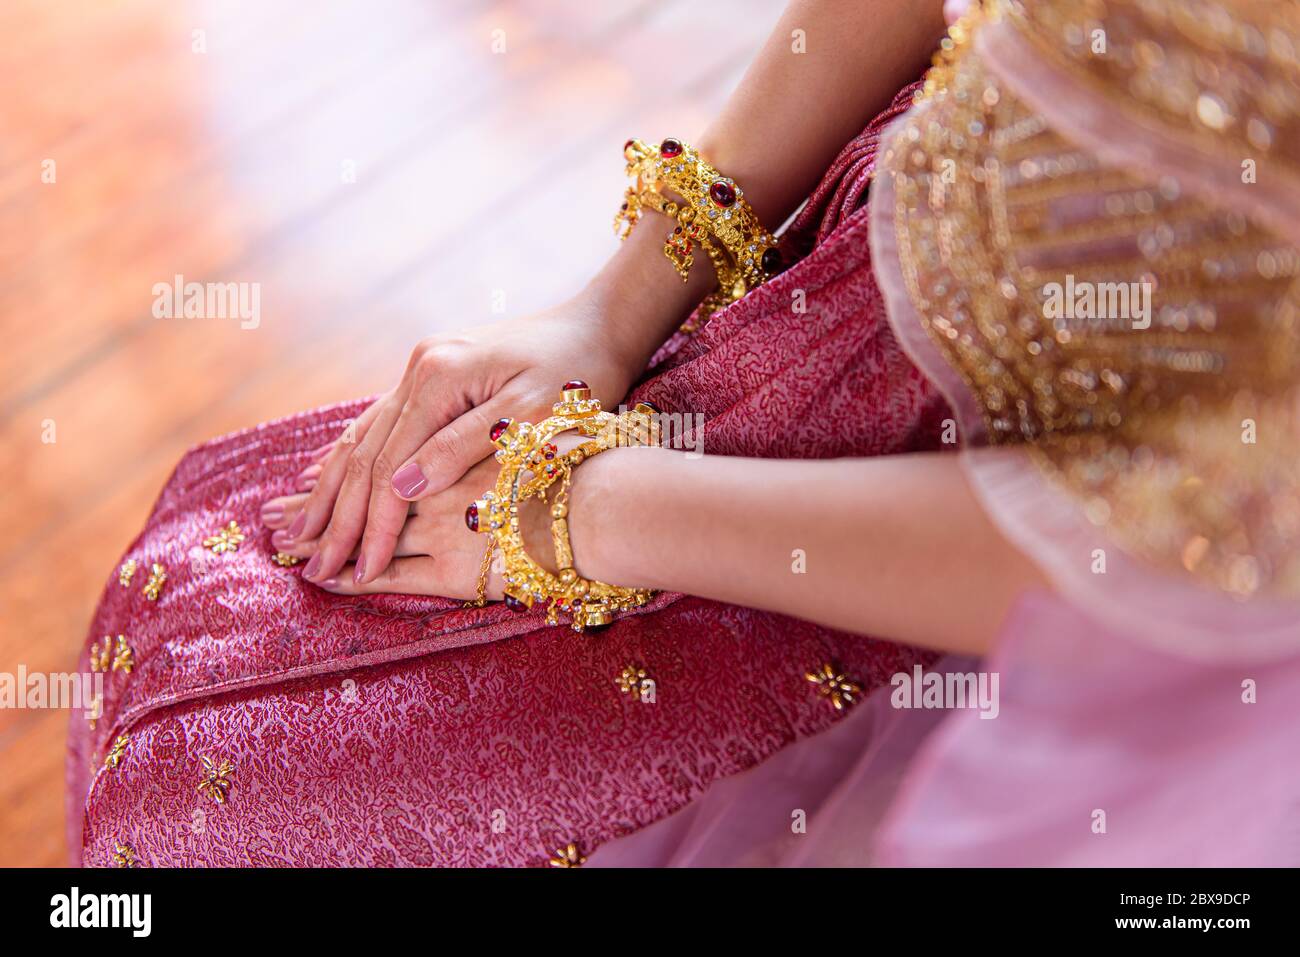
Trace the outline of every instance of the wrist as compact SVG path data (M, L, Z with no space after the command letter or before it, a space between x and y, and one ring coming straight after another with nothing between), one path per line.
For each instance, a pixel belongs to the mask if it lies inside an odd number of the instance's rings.
M621 360L641 372L658 347L670 336L711 289L714 280L707 263L692 271L689 281L683 283L665 257L663 251L664 237L673 224L659 213L647 213L645 219L627 238L582 292L581 297L598 312L604 336Z
M652 533L660 518L659 510L665 507L664 471L678 456L670 450L654 447L614 448L585 462L575 471L569 501L568 526L575 567L580 575L614 584L639 587L660 587L650 581L654 567Z

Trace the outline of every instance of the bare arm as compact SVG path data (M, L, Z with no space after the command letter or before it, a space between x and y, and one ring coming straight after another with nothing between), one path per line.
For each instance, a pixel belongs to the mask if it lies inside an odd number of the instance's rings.
M595 394L612 405L623 397L652 354L714 283L708 265L699 263L688 284L681 284L661 253L668 220L651 213L581 293L555 309L524 320L434 337L418 344L399 383L358 418L351 441L336 443L319 464L300 477L304 493L265 502L262 520L288 543L313 554L303 574L318 585L339 575L347 564L359 583L372 582L391 561L411 504L447 489L490 452L487 427L501 415L534 420L547 414L557 384L575 375L591 383ZM738 181L768 228L778 227L810 189L840 148L909 80L919 75L944 28L940 0L793 0L725 107L697 145L715 166ZM653 137L685 131L643 131Z
M947 651L978 653L987 650L1015 598L1029 587L1048 587L1040 572L1001 536L970 491L955 455L935 453L862 459L785 461L709 456L691 459L685 453L660 449L617 449L594 458L575 473L570 514L571 537L578 570L583 576L673 590L784 613L843 629ZM526 516L525 541L547 542L546 517L541 508Z
M740 183L761 221L771 229L778 228L812 190L839 150L888 104L900 88L921 74L945 29L941 0L792 0L725 106L696 145L713 166ZM693 271L690 284L682 285L672 274L661 249L669 221L652 214L634 232L586 290L607 318L607 334L639 370L689 309L711 289L713 279L706 265ZM682 131L665 130L647 135L671 135Z

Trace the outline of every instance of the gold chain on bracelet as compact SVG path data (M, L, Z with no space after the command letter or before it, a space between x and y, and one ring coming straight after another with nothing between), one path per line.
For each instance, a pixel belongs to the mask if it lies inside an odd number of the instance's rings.
M694 148L671 136L654 148L634 138L624 146L627 173L632 180L613 225L624 240L647 208L664 214L677 223L665 240L664 253L684 281L688 280L696 245L705 251L716 272L718 284L701 305L699 314L708 318L779 272L783 262L774 236L764 228L738 185L706 162ZM679 202L664 195L665 188L680 198ZM696 328L688 321L681 329L690 333Z
M579 576L573 566L572 550L568 540L568 494L573 470L586 459L611 448L656 443L658 432L654 407L645 402L620 415L604 412L583 381L570 379L561 390L561 401L552 406L554 414L536 425L501 418L489 431L501 468L494 488L466 508L466 523L470 530L491 536L479 578L477 605L485 601L487 574L494 548L500 548L505 567L505 604L514 611L524 611L543 601L547 603L547 624L558 624L561 613L567 616L574 631L610 623L616 613L644 605L655 594L649 589L619 586ZM548 489L558 481L561 486L552 505L552 536L560 569L553 574L535 562L525 550L519 526L519 506L534 495L545 502ZM561 455L552 439L569 430L576 430L588 440Z

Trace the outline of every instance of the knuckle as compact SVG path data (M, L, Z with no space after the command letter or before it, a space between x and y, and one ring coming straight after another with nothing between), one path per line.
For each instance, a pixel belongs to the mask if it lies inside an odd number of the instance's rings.
M353 451L348 457L345 466L345 480L352 482L362 482L369 483L372 470L372 464L369 458L358 449Z
M432 460L430 464L436 468L445 460L458 458L464 446L463 440L457 431L450 427L446 427L434 434L429 441L429 450Z
M374 489L379 490L387 488L397 467L390 453L382 451L375 459L371 468L371 484Z
M404 562L397 561L390 563L384 574L389 585L394 586L398 586L405 585L409 576Z

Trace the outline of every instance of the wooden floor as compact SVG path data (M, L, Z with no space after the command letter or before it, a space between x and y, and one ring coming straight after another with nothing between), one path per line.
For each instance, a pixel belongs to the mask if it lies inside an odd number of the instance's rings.
M540 308L571 292L614 247L610 221L622 189L621 145L628 136L696 135L737 79L779 12L780 0L535 0L322 0L292 5L243 0L5 0L0 12L0 373L0 672L71 670L100 589L118 554L139 528L173 463L192 443L272 417L385 388L398 377L412 344L430 332L483 322ZM67 712L0 710L0 865L51 865L64 863L62 769ZM156 319L152 287L179 274L188 281L260 283L260 325L245 330L237 319Z

